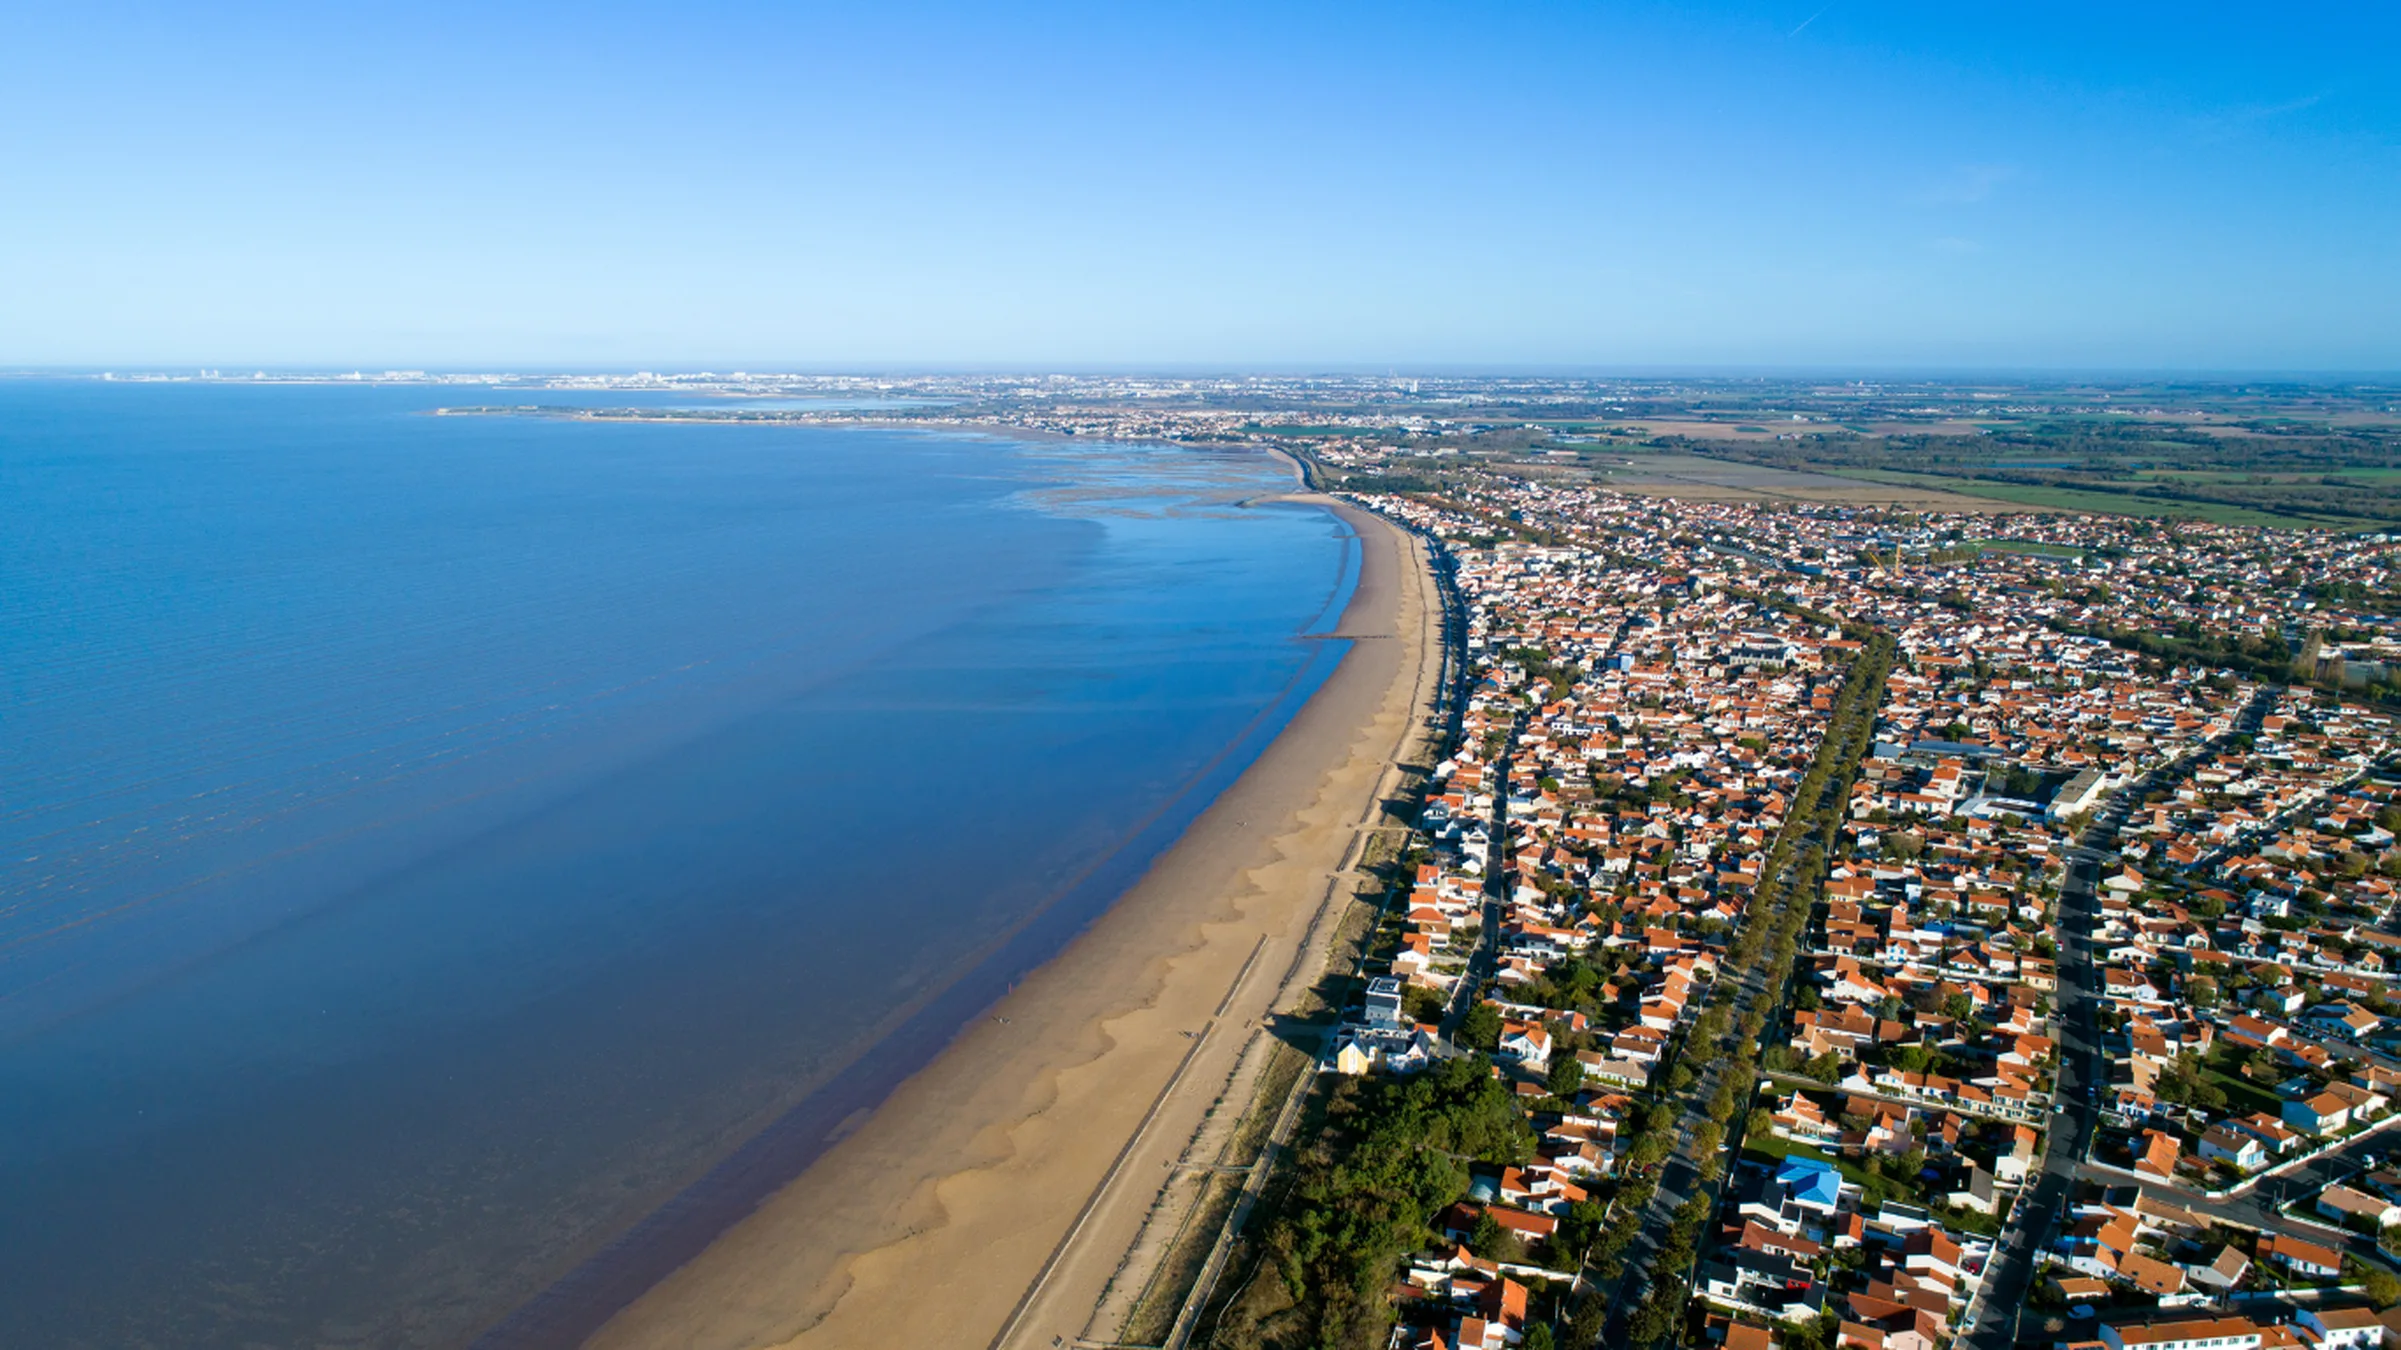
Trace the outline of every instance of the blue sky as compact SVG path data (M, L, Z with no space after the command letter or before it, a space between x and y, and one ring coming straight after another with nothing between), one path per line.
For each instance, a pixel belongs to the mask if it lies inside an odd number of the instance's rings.
M0 364L799 366L1609 367L2401 369L2401 10L2389 5L1882 3L1285 4L257 7L0 5Z

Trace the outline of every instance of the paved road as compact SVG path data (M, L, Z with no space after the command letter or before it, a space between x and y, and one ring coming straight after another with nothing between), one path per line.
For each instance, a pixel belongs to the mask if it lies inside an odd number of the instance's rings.
M1623 1264L1617 1278L1592 1283L1610 1310L1601 1345L1626 1345L1630 1318L1651 1283L1651 1265L1664 1234L1672 1227L1674 1211L1703 1186L1700 1177L1701 1158L1690 1146L1697 1128L1708 1119L1705 1109L1717 1091L1727 1058L1710 1054L1684 1098L1676 1126L1677 1146L1662 1167L1661 1184L1640 1217L1640 1233L1620 1254ZM1768 991L1763 974L1768 964L1764 953L1739 978L1731 1011L1738 1027L1744 1014L1773 992L1777 1001L1768 1011L1766 1026L1771 1029L1783 1026L1788 1012L1782 990ZM1725 1126L1725 1170L1710 1188L1714 1203L1730 1182L1751 1097L1747 1094ZM1798 861L1787 864L1776 881L1777 891L1791 903L1805 903L1795 890L1799 877ZM1693 1002L1705 1007L1705 997ZM1801 968L1796 960L1794 979Z
M2055 1096L2067 1111L2053 1115L2040 1174L2013 1208L1986 1272L1974 1323L1959 1340L1965 1350L2009 1350L2017 1340L2019 1319L2037 1269L2036 1254L2062 1227L2075 1183L2083 1176L2109 1077L2095 1022L2100 976L2093 959L2092 933L2098 921L2096 890L2102 866L2117 861L2116 839L2130 809L2150 792L2176 784L2193 771L2199 752L2154 770L2138 783L2115 792L2069 852L2069 871L2062 886L2055 939L2059 947L2055 1022L2059 1036L2059 1071ZM2236 733L2256 730L2274 694L2264 688L2237 718L2232 732L2209 743L2212 747Z
M1488 842L1478 940L1460 980L1455 984L1440 1029L1446 1039L1454 1036L1467 1011L1477 1004L1477 993L1497 969L1501 927L1506 917L1513 872L1507 815L1509 758L1506 750L1489 765L1499 781L1489 784L1495 797L1494 806L1488 822ZM1508 731L1513 743L1516 728L1514 719Z
M2395 1138L2380 1135L2364 1138L2288 1174L2267 1180L2246 1193L2216 1201L2179 1188L2152 1188L2166 1201L2213 1218L2252 1229L2282 1229L2308 1240L2341 1246L2364 1260L2377 1260L2388 1266L2401 1266L2368 1236L2340 1231L2337 1225L2311 1217L2296 1219L2277 1212L2285 1202L2305 1199L2366 1169L2370 1161L2397 1145ZM2124 1174L2087 1166L2080 1169L2081 1178L2102 1185L2132 1185Z
M1660 1185L1640 1217L1641 1231L1620 1255L1624 1263L1616 1279L1594 1283L1609 1310L1600 1345L1627 1345L1632 1315L1654 1282L1652 1266L1664 1235L1673 1227L1673 1212L1696 1192L1706 1188L1715 1207L1734 1175L1747 1114L1756 1099L1756 1077L1742 1085L1744 1093L1724 1127L1723 1168L1717 1180L1704 1186L1691 1142L1718 1087L1729 1058L1703 1050L1707 1057L1685 1097L1676 1123L1677 1147L1663 1166ZM1884 697L1881 688L1854 714L1868 719L1864 728L1827 724L1818 755L1838 747L1851 762L1830 761L1830 774L1806 809L1796 804L1794 817L1826 809L1825 837L1802 836L1788 861L1768 883L1784 905L1816 903L1799 889L1802 860L1813 846L1829 857L1858 755L1864 753ZM1763 951L1740 976L1730 1008L1735 1026L1766 998L1762 1043L1772 1043L1788 1025L1790 989L1805 968L1797 958L1780 987L1770 991L1763 980L1768 961ZM1706 1224L1699 1245L1704 1252L1712 1241ZM1859 731L1858 745L1847 744L1851 731Z
M2070 1109L2053 1116L2039 1176L2019 1197L1988 1264L1974 1323L1960 1340L1967 1350L2007 1350L2016 1340L2018 1319L2035 1278L2035 1253L2055 1234L2095 1130L2105 1071L2098 1055L2091 989L2098 979L2092 968L2089 933L2097 914L2095 892L2100 862L2081 849L2071 862L2059 904L2059 980L2056 1024L2060 1038L2057 1100ZM2097 823L2087 838L2105 827Z

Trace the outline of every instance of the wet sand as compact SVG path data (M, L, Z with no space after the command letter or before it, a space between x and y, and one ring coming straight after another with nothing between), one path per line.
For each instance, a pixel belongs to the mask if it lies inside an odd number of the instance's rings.
M613 1350L693 1350L1047 1347L1082 1337L1177 1158L1221 1096L1257 1026L1318 976L1333 923L1319 923L1362 831L1393 784L1393 766L1418 732L1439 666L1439 604L1416 541L1372 516L1338 507L1363 538L1360 582L1337 634L1360 639L1290 726L1123 899L1057 958L1037 970L822 1158L693 1260L617 1315L588 1344Z

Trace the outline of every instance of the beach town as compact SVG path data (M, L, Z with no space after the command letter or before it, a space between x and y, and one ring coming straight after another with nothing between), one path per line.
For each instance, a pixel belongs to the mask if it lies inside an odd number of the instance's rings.
M1506 5L728 4L674 12L535 4L17 6L7 26L9 301L0 316L0 1350L2401 1350L2401 90L2401 5L1950 5L1802 0Z
M1211 1309L1217 1345L1268 1345L1296 1317L1329 1344L1364 1344L1370 1327L1405 1350L1685 1343L1749 1350L2041 1344L2221 1348L2377 1345L2401 1325L2391 1232L2401 1219L2399 936L2388 930L2401 869L2396 713L2373 697L2393 650L2378 620L2339 599L2380 589L2401 555L2393 541L2094 516L1991 516L1647 496L1499 477L1443 492L1361 493L1361 503L1433 541L1461 607L1466 692L1348 1019L1325 1058L1324 1157L1299 1166L1291 1205L1252 1245L1280 1274ZM1376 447L1322 445L1324 468L1373 472Z

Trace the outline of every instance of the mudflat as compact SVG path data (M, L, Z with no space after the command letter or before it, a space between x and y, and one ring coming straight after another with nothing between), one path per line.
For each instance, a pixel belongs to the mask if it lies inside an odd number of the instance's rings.
M1332 923L1318 921L1351 893L1342 873L1420 731L1440 666L1438 598L1418 541L1375 516L1335 505L1362 537L1362 574L1336 634L1356 639L1338 667L1288 728L1114 907L1053 961L1035 972L805 1172L692 1261L617 1315L588 1344L615 1349L793 1347L811 1350L1043 1347L1113 1330L1093 1321L1179 1154L1213 1108L1242 1110L1224 1099L1245 1045L1271 1013L1288 1006L1318 975Z

